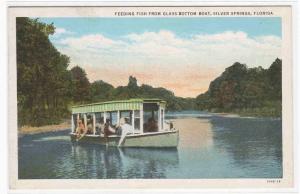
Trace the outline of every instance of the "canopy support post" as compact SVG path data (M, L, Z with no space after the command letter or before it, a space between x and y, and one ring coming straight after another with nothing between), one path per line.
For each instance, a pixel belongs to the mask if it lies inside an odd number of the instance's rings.
M87 116L88 115L84 114L84 126L86 130L87 128Z
M93 114L93 133L95 136L96 132L96 116L94 112Z
M131 122L133 129L133 135L134 133L135 126L133 125L135 125L134 121L135 119L134 110L132 110L132 117Z
M162 122L161 124L162 118L161 120L162 117L161 112L161 108L159 105L158 114L158 121L159 119L158 123L159 127L158 128L159 131L162 131Z
M78 126L78 122L80 118L79 113L77 113L76 128L80 127Z
M162 129L164 130L165 116L165 109L162 109Z
M103 117L104 121L104 125L106 122L106 113L105 111Z
M143 128L143 122L144 124L143 119L143 104L141 104L140 107L140 132L142 135L144 131Z
M73 113L71 117L71 121L72 125L71 123L72 130L71 130L73 134L75 129L74 128L74 118Z
M117 114L117 126L121 125L120 124L120 111L118 109Z

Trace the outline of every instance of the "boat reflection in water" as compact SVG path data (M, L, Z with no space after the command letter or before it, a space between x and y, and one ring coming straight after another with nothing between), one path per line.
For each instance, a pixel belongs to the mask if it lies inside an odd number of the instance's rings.
M78 169L75 175L76 178L86 177L92 175L92 178L163 178L168 177L165 173L166 169L171 169L176 167L179 162L177 148L164 148L166 149L158 148L122 148L101 146L93 144L73 144L71 155L73 166L71 169ZM83 165L87 168L82 168Z

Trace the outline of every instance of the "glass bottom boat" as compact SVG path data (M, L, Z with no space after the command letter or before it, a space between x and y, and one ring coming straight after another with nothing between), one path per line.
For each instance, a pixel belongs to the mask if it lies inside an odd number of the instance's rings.
M97 143L103 145L110 146L133 147L177 147L179 139L179 131L173 127L172 123L164 120L165 112L166 102L159 99L129 99L131 100L113 101L98 103L76 106L72 107L72 130L70 134L72 141L77 142ZM122 131L122 124L126 124L127 127L133 129L124 134ZM122 134L125 138L122 139Z

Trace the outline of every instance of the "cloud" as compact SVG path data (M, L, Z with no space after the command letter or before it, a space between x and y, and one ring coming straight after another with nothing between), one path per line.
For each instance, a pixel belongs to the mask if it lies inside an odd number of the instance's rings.
M108 50L106 49L117 49L113 51L115 52L123 46L125 44L121 41L115 41L111 39L107 38L100 34L91 34L89 35L83 36L79 38L74 38L74 37L62 39L59 43L73 49L80 50L82 50L90 52L98 52L102 51L103 52L107 52Z
M69 31L64 28L55 28L55 32L52 36L52 37L57 38L57 37L61 37L61 35L67 35L74 34L74 32Z
M101 34L91 34L78 37L68 37L55 42L56 46L61 52L70 56L72 65L79 65L86 69L88 76L91 81L102 79L117 86L127 84L128 75L135 75L141 83L164 87L174 91L175 94L181 96L195 96L207 90L209 83L229 66L236 62L246 63L249 67L260 66L267 68L277 57L281 58L281 38L273 35L250 37L245 32L239 31L229 31L213 34L199 34L184 38L178 36L170 31L162 30L158 32L145 32L140 34L132 33L116 39L108 38Z

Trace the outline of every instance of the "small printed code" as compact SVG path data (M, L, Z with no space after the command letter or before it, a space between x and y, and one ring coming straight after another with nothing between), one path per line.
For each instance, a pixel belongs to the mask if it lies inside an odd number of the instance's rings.
M282 181L280 180L267 180L267 183L280 183Z

